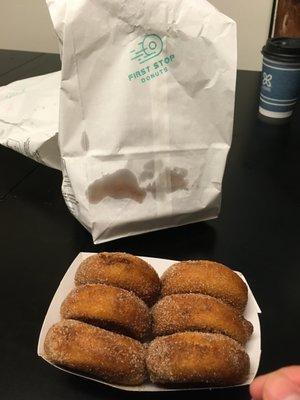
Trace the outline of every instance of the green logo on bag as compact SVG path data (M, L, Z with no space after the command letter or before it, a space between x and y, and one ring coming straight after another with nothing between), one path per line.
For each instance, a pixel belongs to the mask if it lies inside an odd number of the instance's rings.
M157 56L162 52L163 48L163 44L162 40L158 35L154 34L149 34L144 37L143 41L139 42L138 44L138 48L136 49L131 50L131 60L136 60L141 64L142 64L153 58Z
M136 81L142 84L146 83L162 75L163 75L169 71L169 66L175 59L175 54L168 54L161 57L152 62L150 62L135 70L128 74L128 80L132 82ZM143 64L154 58L159 56L162 52L164 46L161 37L156 34L148 34L144 36L143 40L139 41L136 48L130 51L130 59L136 63Z

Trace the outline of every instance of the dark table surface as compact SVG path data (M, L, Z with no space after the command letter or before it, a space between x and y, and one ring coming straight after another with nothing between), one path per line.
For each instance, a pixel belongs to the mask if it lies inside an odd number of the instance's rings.
M271 126L257 120L257 102L259 86L259 72L238 71L235 119L233 141L224 177L222 209L219 218L215 220L118 240L94 247L90 235L69 213L60 192L61 176L59 172L40 165L10 150L0 146L0 273L1 280L0 301L1 306L0 335L1 372L0 377L0 398L4 400L105 399L150 399L159 398L157 394L141 394L122 392L63 373L47 364L36 355L37 341L42 322L52 297L67 267L80 251L123 251L156 257L175 259L188 259L205 258L219 261L241 271L246 277L253 290L261 309L262 353L259 374L287 365L300 363L299 331L300 277L300 113L299 106L289 126ZM0 51L0 86L15 80L58 70L60 66L59 56L24 52ZM249 399L248 387L232 389L183 393L178 391L175 395L192 399L237 400ZM174 398L175 393L159 394L160 399Z

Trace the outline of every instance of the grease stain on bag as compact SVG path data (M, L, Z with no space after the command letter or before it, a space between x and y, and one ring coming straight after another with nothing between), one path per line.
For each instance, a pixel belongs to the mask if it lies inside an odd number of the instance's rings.
M102 201L104 198L109 197L116 199L130 199L136 201L134 202L142 203L146 195L146 191L138 186L138 181L136 177L130 170L126 169L120 169L111 174L108 174L99 179L95 181L88 187L87 194L89 200L91 204L96 204Z

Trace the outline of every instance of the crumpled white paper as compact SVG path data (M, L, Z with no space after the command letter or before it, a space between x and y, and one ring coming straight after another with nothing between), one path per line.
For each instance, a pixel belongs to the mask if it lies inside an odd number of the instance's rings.
M236 27L233 21L219 12L205 0L104 0L90 1L46 0L61 45L62 69L59 139L64 180L62 189L66 202L74 216L91 232L96 244L117 238L217 217L220 207L221 185L227 154L231 143L236 71Z
M40 333L37 352L43 358L48 362L58 368L66 372L107 385L128 391L146 391L144 392L160 391L181 390L177 389L164 388L151 383L146 383L140 386L131 387L127 386L111 384L89 376L71 371L55 365L47 360L44 353L44 343L46 335L50 327L61 320L60 311L60 307L64 299L75 286L74 279L76 271L82 261L94 253L79 253L65 274L52 300L44 320ZM256 375L259 366L261 350L261 340L260 323L258 314L261 313L260 309L250 288L246 280L242 274L237 272L242 279L244 280L248 287L248 302L243 316L252 323L254 329L251 338L247 343L245 349L250 358L250 373L247 381L243 384L238 386L246 385L251 383ZM175 261L163 259L147 257L140 257L154 267L160 277L168 267L172 265ZM199 388L192 387L183 390L200 390L205 388Z
M20 153L52 168L61 169L61 159L58 144L59 95L61 71L17 81L5 86L0 87L0 144L10 148Z

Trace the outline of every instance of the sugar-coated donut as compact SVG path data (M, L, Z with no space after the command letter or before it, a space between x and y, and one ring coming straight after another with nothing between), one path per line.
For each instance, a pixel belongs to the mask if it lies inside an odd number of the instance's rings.
M219 333L224 334L240 342L243 346L252 334L253 328L252 324L248 321L234 308L216 298L207 295L188 293L190 294L176 294L163 297L159 302L155 304L152 310L153 320L153 332L154 336L159 336L171 334L184 331L197 331Z
M62 318L79 320L100 327L130 336L138 340L142 340L149 336L151 328L151 316L148 308L144 302L133 293L123 289L103 284L86 284L78 287L72 290L61 305L61 314Z
M229 268L219 263L205 260L199 260L195 261L185 261L174 264L162 275L162 296L173 294L184 293L200 293L210 295L214 297L219 298L230 305L242 311L244 310L247 303L248 295L247 285L236 273Z
M127 385L140 385L146 380L145 351L143 345L137 341L128 337L107 331L78 321L70 320L62 320L50 328L46 336L44 344L44 350L46 359L55 364L93 375L105 381L118 384Z
M154 339L150 344L147 350L146 362L151 381L160 384L172 384L191 383L206 384L212 386L223 386L239 384L245 382L249 373L250 364L249 357L240 344L234 340L224 335L211 333L187 332L182 332Z
M91 283L102 283L122 288L133 292L147 304L152 305L158 298L160 291L160 280L155 270L146 262L138 257L126 253L112 252L104 252L90 256L84 260L80 265L76 273L75 280L76 285Z

